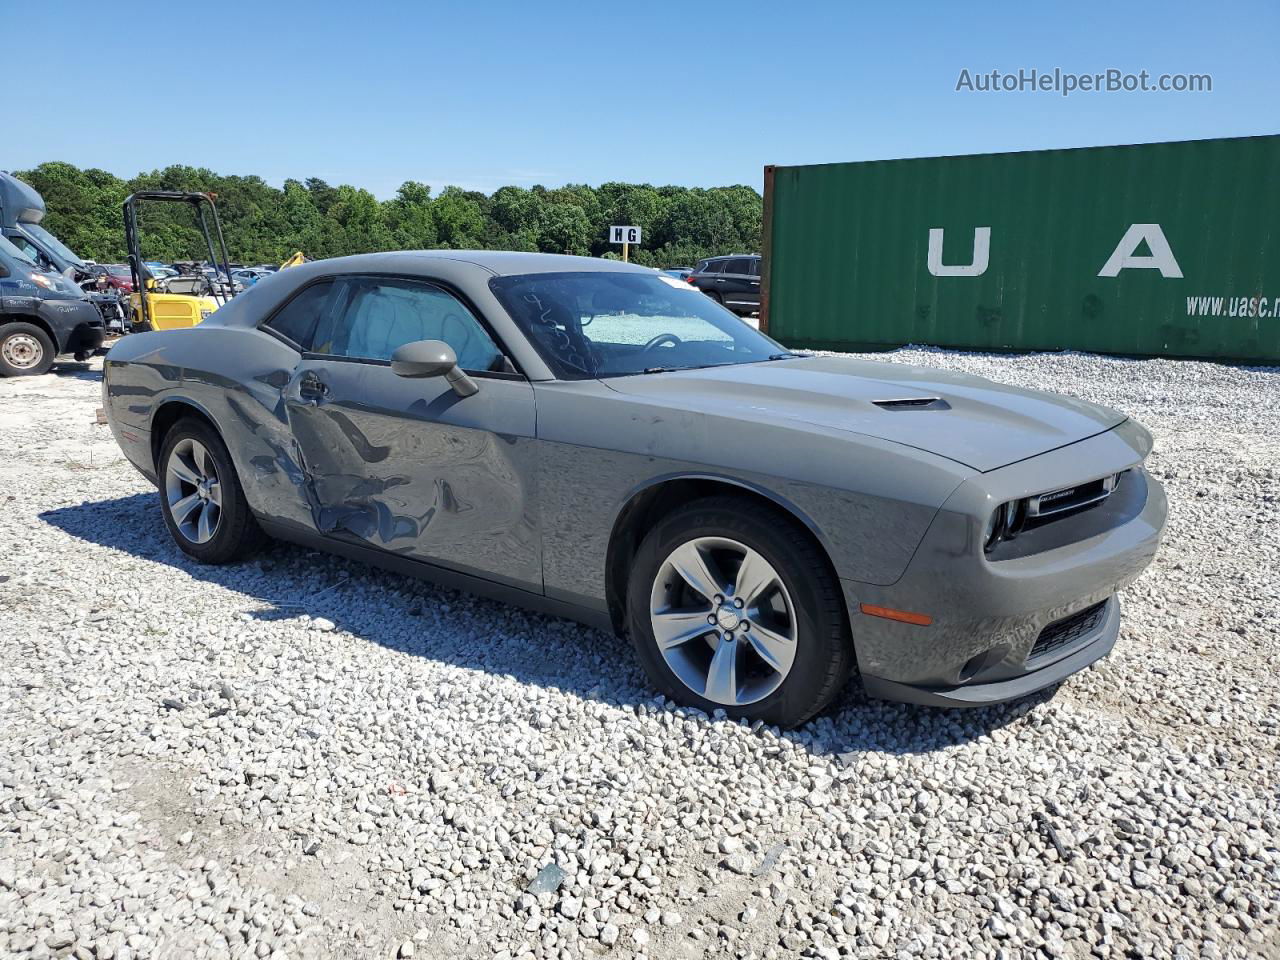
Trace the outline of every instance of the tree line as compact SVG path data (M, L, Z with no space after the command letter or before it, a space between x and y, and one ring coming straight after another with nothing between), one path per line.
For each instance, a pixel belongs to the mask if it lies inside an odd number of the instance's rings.
M447 186L434 195L429 185L407 180L390 200L380 201L367 190L348 185L333 186L320 179L288 180L278 189L256 176L221 175L207 169L177 165L124 180L104 170L50 161L13 174L33 186L46 200L45 226L82 257L102 262L122 262L126 256L121 206L128 193L148 189L214 192L231 259L243 263L278 263L300 249L311 259L398 249L501 249L618 257L621 249L606 242L610 224L639 225L644 242L630 253L632 261L656 267L689 266L705 256L759 249L763 200L754 188L743 185L709 188L613 183L552 188L505 186L490 194ZM167 261L208 258L196 220L186 205L145 203L138 206L144 259Z

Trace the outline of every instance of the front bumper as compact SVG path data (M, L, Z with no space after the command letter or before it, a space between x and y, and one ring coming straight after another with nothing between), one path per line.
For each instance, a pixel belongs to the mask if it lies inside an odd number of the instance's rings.
M55 335L57 354L72 354L79 360L88 358L102 345L104 338L104 325L102 317L95 305L88 300L78 299L49 299L39 301L38 314L47 323Z
M99 354L104 340L104 329L102 321L98 319L77 326L70 334L64 352L73 354L76 360L80 361Z
M911 685L869 675L861 676L868 696L880 699L941 707L979 707L1005 702L1031 694L1061 681L1087 667L1108 654L1116 643L1120 622L1120 606L1118 597L1112 596L1106 602L1103 625L1088 637L1076 644L1061 658L1002 680L991 680L938 688Z
M939 512L903 576L889 587L842 580L859 666L869 696L940 706L979 706L1018 698L1058 682L1108 654L1116 641L1120 617L1117 592L1137 578L1155 555L1166 519L1167 501L1160 485L1140 469L1149 447L1140 428L1121 428L964 482ZM1069 522L1045 525L1040 550L1012 550L1006 559L993 561L981 550L985 519L999 502L1061 486L1063 477L1080 477L1082 462L1097 476L1129 470L1124 502L1116 497L1114 525L1098 522L1107 515L1099 506L1081 512L1074 526L1088 535L1061 543L1054 538ZM924 626L862 614L862 604L925 614L933 621ZM1044 642L1069 622L1082 622L1085 628L1071 633L1069 641L1055 646Z

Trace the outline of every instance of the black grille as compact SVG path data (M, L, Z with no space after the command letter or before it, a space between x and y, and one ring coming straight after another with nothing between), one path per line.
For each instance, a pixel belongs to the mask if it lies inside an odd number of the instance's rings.
M1106 600L1050 624L1043 629L1027 658L1028 662L1058 650L1092 633L1101 625L1105 612Z

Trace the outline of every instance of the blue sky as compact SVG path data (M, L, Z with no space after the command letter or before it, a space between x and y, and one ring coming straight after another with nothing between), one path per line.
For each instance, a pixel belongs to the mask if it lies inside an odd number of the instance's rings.
M309 176L366 187L384 199L407 179L490 191L504 184L628 181L699 186L746 183L760 188L764 163L791 164L1241 135L1280 132L1280 5L1273 1L1230 3L750 3L490 3L364 2L150 4L55 2L25 18L23 42L6 44L8 115L0 127L0 169L20 169L53 158L127 175L176 163L207 166L223 173L257 173L272 183ZM1211 74L1212 93L957 93L959 71L1054 69L1082 73L1106 70Z

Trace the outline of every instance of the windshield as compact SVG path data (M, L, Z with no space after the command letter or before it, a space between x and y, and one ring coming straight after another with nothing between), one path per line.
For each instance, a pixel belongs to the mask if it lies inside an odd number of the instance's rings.
M129 267L124 265L107 265L106 272L113 276L118 277L127 278L131 277L131 272Z
M765 361L786 351L692 286L659 274L575 272L532 274L493 278L489 284L495 295L560 379L604 378L652 372Z
M6 237L0 234L0 255L10 257L33 268L38 268L36 263L24 252L16 246Z
M83 266L81 259L64 244L40 225L32 223L21 223L20 228L44 246L46 250L50 251L56 256L76 266Z

